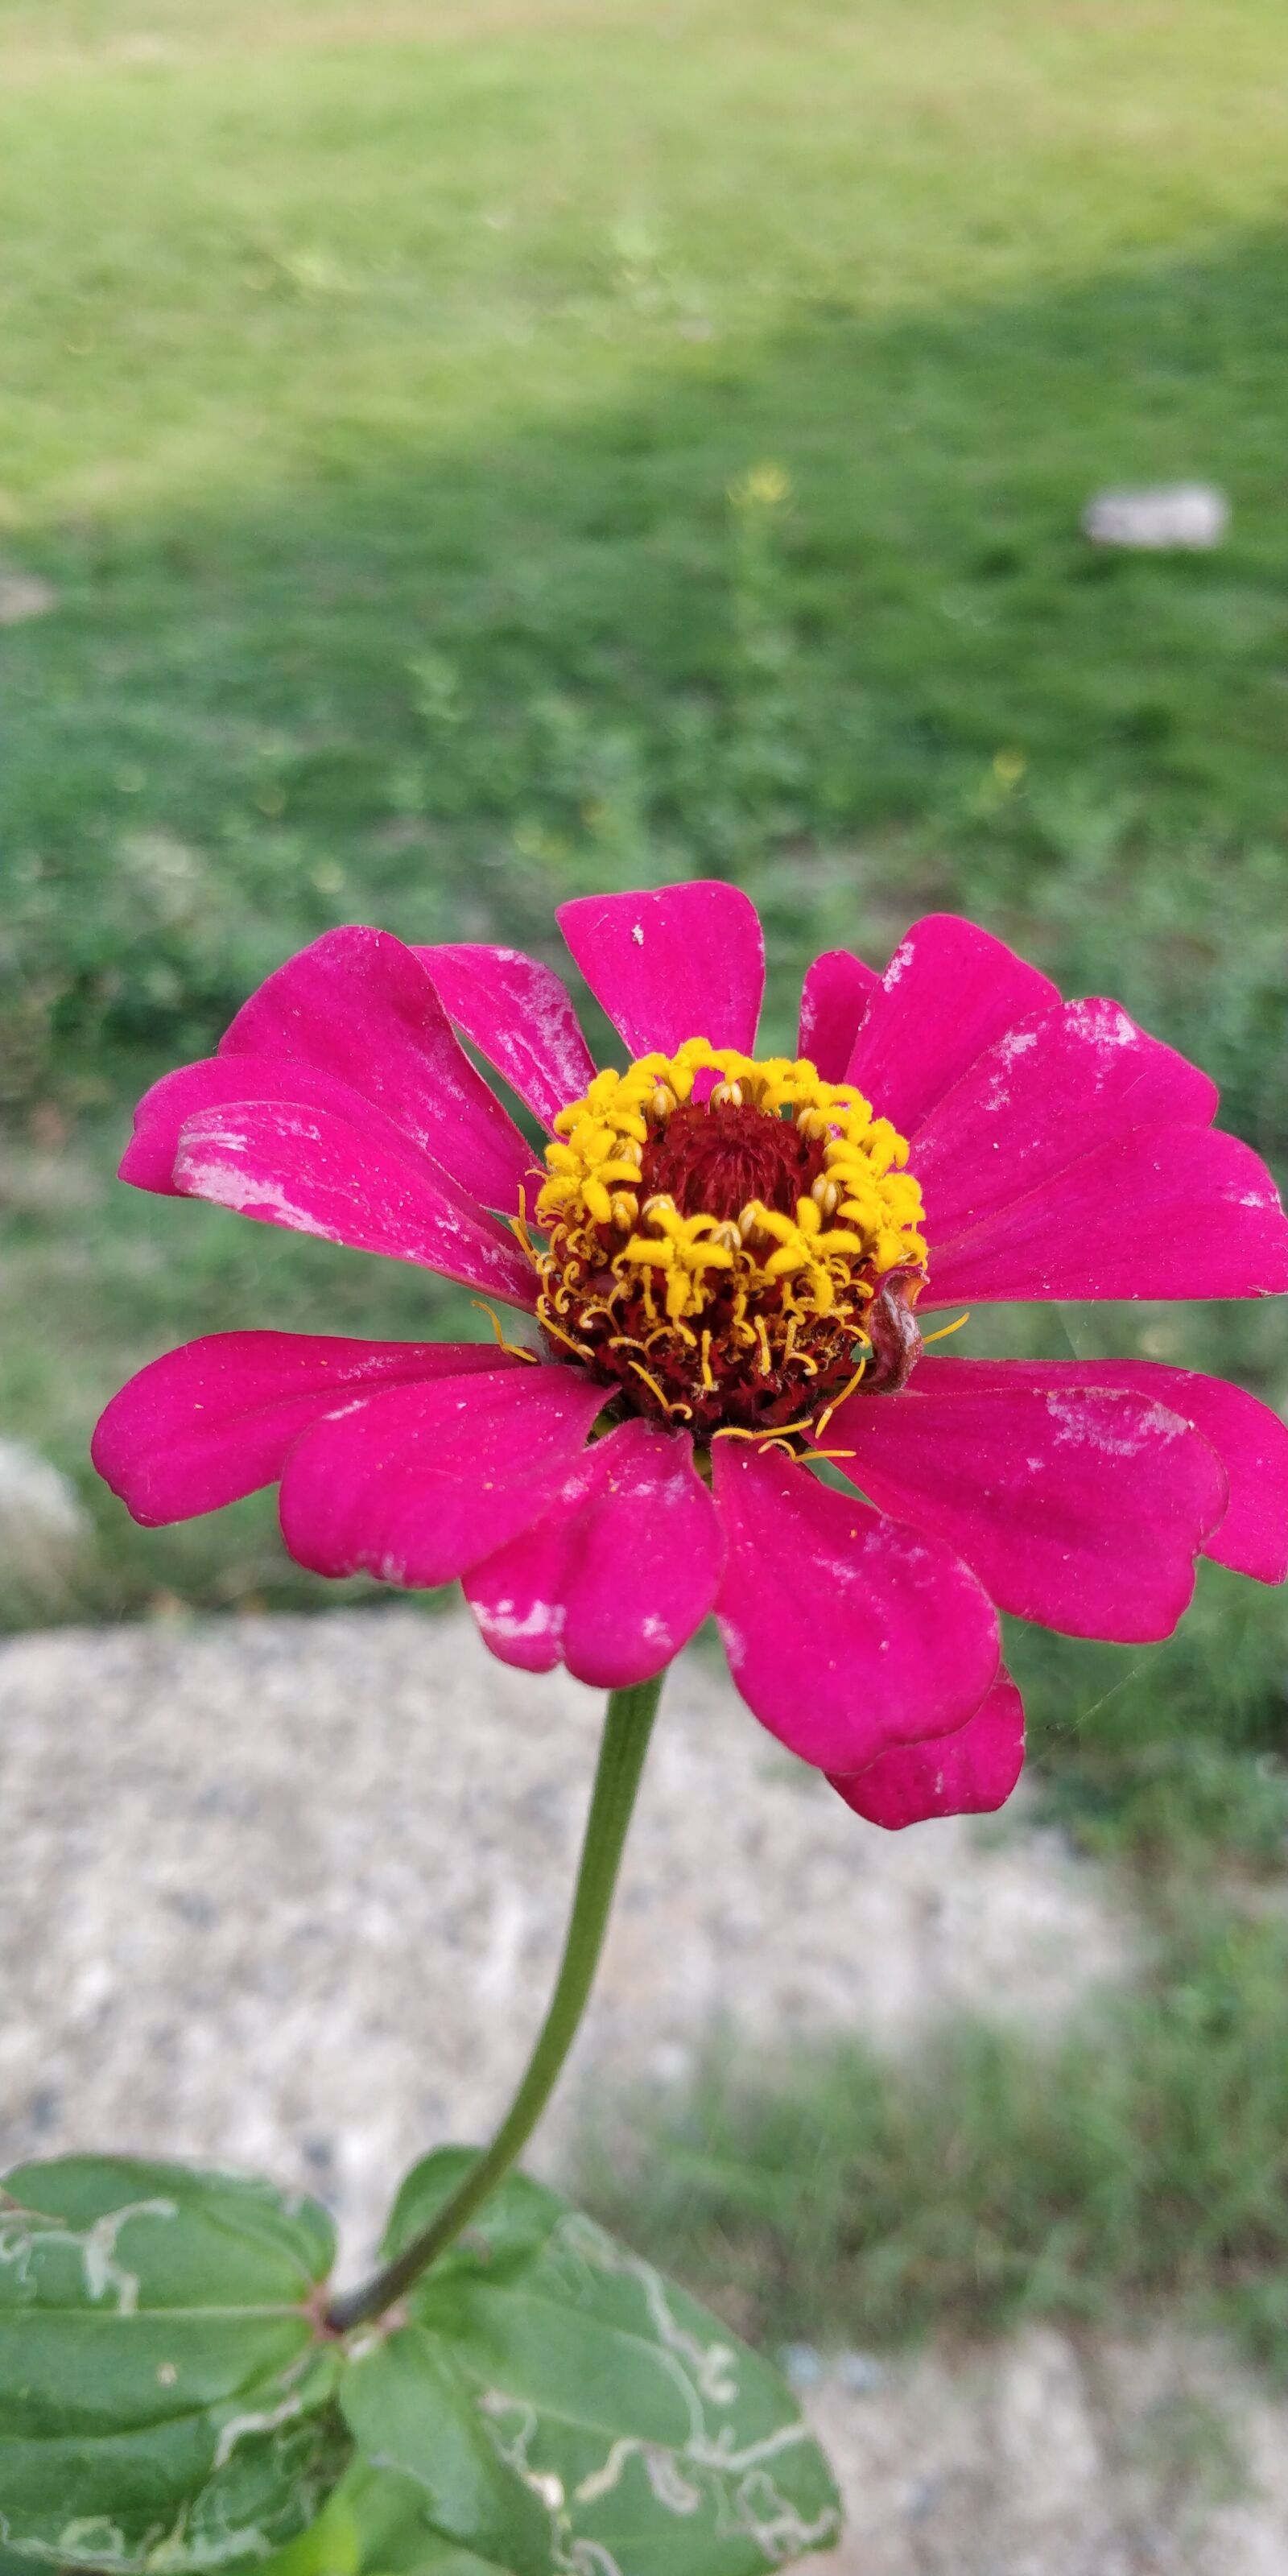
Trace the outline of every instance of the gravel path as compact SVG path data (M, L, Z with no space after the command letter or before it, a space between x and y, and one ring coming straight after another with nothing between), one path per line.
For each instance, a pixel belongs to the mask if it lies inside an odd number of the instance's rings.
M846 2488L850 2530L836 2557L815 2562L841 2576L1288 2576L1288 2405L1270 2396L1221 2349L1158 2331L1135 2343L1098 2339L1079 2346L1048 2328L1034 2328L994 2351L887 2370L851 2355L804 2394Z
M28 1636L0 1648L0 1792L7 1824L0 1875L0 1975L9 2002L0 2041L0 2146L9 2156L87 2142L226 2157L324 2190L359 2249L371 2239L395 2176L428 2142L479 2135L503 2108L552 1980L595 1754L599 1701L560 1674L537 1682L491 1660L468 1619L397 1610ZM561 2111L566 2124L580 2083L627 2071L673 2077L720 2014L757 2032L856 2024L896 2042L932 2013L987 1999L1046 2016L1121 1961L1122 1941L1089 1880L1049 1839L1009 1838L989 1849L960 1822L889 1838L861 1823L747 1716L715 1663L690 1656L672 1678L651 1755L605 1965Z
M428 2142L481 2135L502 2109L543 2006L557 1954L596 1745L597 1700L560 1675L536 1684L486 1657L467 1617L388 1611L36 1634L0 1645L0 1980L0 2159L88 2144L226 2158L320 2190L344 2221L350 2270L365 2257L395 2178ZM1130 1932L1108 1909L1100 1882L1046 1835L945 1823L890 1838L864 1826L763 1736L713 1661L690 1655L668 1684L601 1981L564 2093L535 2161L556 2169L579 2093L630 2072L674 2077L722 2015L750 2033L856 2026L899 2046L935 2015L982 2002L1046 2022L1130 1959ZM1083 2351L1044 2331L996 2353L889 2369L850 2355L807 2390L847 2484L852 2525L837 2576L1288 2576L1288 2413L1196 2347L1167 2343Z

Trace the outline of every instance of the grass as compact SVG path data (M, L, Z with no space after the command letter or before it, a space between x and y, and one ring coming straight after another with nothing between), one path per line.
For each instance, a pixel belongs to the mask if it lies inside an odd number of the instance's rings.
M1285 526L1278 435L1288 363L1281 175L1288 110L1267 71L1284 41L1272 7L1046 11L1035 0L598 8L386 11L372 21L297 0L266 15L55 1L0 11L15 76L0 115L0 215L8 237L4 510L10 552L57 584L59 613L10 632L5 1023L11 1095L100 1095L119 1055L206 1043L254 973L331 920L376 912L403 930L548 933L550 902L569 887L702 866L768 876L803 947L840 922L885 945L923 897L971 898L1080 973L1096 944L1060 901L1128 878L1128 914L1155 932L1176 876L1231 876L1230 918L1176 924L1249 1022L1267 1101L1278 1081L1277 955L1245 956L1284 848ZM1211 560L1120 560L1084 548L1076 513L1100 479L1219 472L1236 504L1232 545ZM746 471L770 457L790 479L780 503L755 501Z
M1282 2041L1288 1938L1282 1919L1251 1920L1193 1903L1163 1938L1152 1971L1139 1989L1092 2003L1065 2036L1043 2043L1002 2023L966 2022L903 2061L887 2062L854 2042L801 2049L774 2062L716 2050L692 2087L621 2108L584 2144L580 2185L599 2215L716 2302L740 2330L772 2343L904 2345L929 2333L990 2334L1042 2316L1087 2325L1170 2301L1199 2326L1224 2325L1281 2376L1288 2370L1288 2069Z

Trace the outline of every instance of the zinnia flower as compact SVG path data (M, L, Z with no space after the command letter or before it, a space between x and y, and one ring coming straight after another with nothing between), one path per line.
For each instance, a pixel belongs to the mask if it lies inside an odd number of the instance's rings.
M728 884L700 883L570 902L558 916L573 959L624 1041L626 1069L597 1072L557 975L514 950L462 944L414 950L371 928L332 931L274 973L238 1014L214 1057L166 1076L140 1104L124 1178L424 1266L531 1316L531 1342L396 1344L265 1331L216 1334L158 1359L114 1398L95 1434L95 1463L138 1520L153 1526L212 1510L278 1479L286 1547L315 1572L429 1587L460 1578L486 1643L505 1662L613 1688L655 1676L714 1611L738 1688L757 1718L864 1815L886 1825L1002 1804L1023 1760L1020 1696L999 1662L998 1608L1069 1634L1135 1642L1168 1636L1188 1604L1200 1553L1268 1582L1288 1568L1288 1429L1240 1388L1152 1361L997 1361L922 1353L930 1314L998 1301L1249 1297L1288 1290L1288 1226L1267 1169L1243 1143L1213 1127L1215 1086L1109 1000L1064 1001L1047 978L970 922L936 915L913 927L882 978L846 951L820 956L805 978L797 1061L756 1057L764 947L754 906ZM544 1169L459 1040L497 1069L549 1134ZM835 1460L846 1490L810 1472L817 1455Z

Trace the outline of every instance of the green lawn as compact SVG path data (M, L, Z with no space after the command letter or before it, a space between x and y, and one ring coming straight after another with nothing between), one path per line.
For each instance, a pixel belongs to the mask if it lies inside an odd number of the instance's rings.
M335 920L551 946L550 909L568 891L701 870L737 875L765 904L774 944L773 1028L789 1034L793 979L814 945L857 938L878 959L928 901L974 910L1081 989L1109 988L1220 1075L1231 1120L1273 1154L1287 1147L1284 887L1288 848L1288 242L1288 27L1275 0L712 0L370 1L0 0L0 569L52 583L52 613L0 629L6 735L0 796L0 1083L9 1114L0 1423L83 1478L98 1530L92 1555L56 1601L8 1590L9 1617L317 1596L283 1564L263 1502L177 1534L140 1538L84 1473L89 1422L127 1369L193 1331L256 1321L396 1332L483 1323L414 1274L118 1190L109 1176L131 1096L153 1071L209 1045L251 981ZM1073 1812L1138 1813L1085 1711L1120 1690L1146 1783L1178 1763L1201 1812L1243 1810L1220 1749L1282 1741L1280 1614L1262 1598L1234 1619L1227 1586L1168 1664L1018 1641ZM1282 1395L1288 1372L1275 1318L1158 1311L995 1321L973 1346L1128 1347L1206 1359ZM1131 559L1094 553L1077 533L1082 501L1108 479L1215 476L1233 498L1231 540L1212 558ZM1195 1787L1195 1735L1219 1767Z

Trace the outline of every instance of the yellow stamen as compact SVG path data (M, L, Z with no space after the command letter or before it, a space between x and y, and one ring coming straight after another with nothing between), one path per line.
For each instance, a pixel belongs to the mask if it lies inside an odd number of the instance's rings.
M664 1323L656 1326L647 1336L644 1345L647 1352L654 1343L660 1342L674 1347L677 1337L690 1348L697 1346L695 1337L687 1326Z
M668 1417L677 1414L687 1419L692 1419L692 1408L681 1402L668 1400L656 1378L637 1361L630 1361L629 1366L650 1388L662 1410Z
M814 1142L826 1135L832 1123L825 1109L818 1107L807 1107L798 1112L796 1123L801 1134L807 1141Z
M665 1236L645 1237L636 1235L631 1237L621 1254L614 1260L613 1269L618 1269L619 1263L642 1264L665 1269L673 1266L676 1258L675 1242Z
M544 1314L542 1318L544 1328L576 1355L589 1361L593 1360L595 1355L592 1347L574 1339L553 1322L548 1314Z
M781 1441L796 1434L809 1432L812 1427L812 1417L805 1416L798 1421L776 1426L769 1432L756 1429L745 1430L730 1426L723 1426L712 1433L712 1438L739 1438L752 1440Z
M971 1309L967 1311L950 1324L922 1337L924 1344L933 1343L954 1333L969 1321Z
M825 1432L828 1424L836 1411L860 1385L870 1362L866 1355L844 1390L828 1404L818 1419L816 1429L820 1438Z
M491 1305L479 1298L472 1298L470 1302L478 1310L485 1313L491 1322L498 1344L503 1351L529 1364L540 1365L540 1354L529 1347L515 1344L506 1340L500 1321Z

